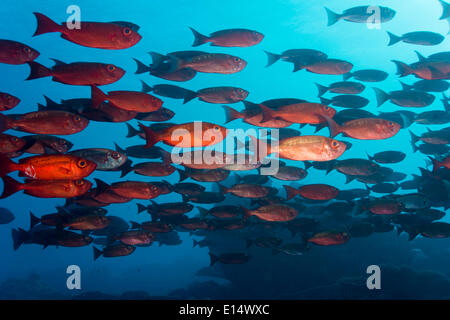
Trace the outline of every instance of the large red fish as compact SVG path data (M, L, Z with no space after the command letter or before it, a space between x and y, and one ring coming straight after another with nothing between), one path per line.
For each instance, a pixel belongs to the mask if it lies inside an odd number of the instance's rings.
M20 65L25 63L31 61L35 60L40 54L39 52L21 43L15 41L9 40L0 40L0 63L10 64L15 65Z
M258 159L274 153L281 158L300 161L329 161L339 158L345 151L347 147L345 143L336 140L321 136L315 136L311 135L309 136L296 136L280 140L276 146L269 145L263 141L258 140L254 137L251 137L254 145L258 147Z
M215 32L207 36L201 34L192 28L190 28L193 33L195 40L192 46L196 47L209 42L211 43L211 46L230 47L247 47L255 45L259 43L264 39L264 35L256 31L245 29L228 29Z
M29 80L47 77L52 77L53 81L71 85L94 85L99 86L113 83L122 78L125 73L124 70L112 64L84 62L77 62L68 64L54 59L56 65L50 69L34 61L28 62L30 69L30 76L25 80Z
M338 125L333 119L327 117L327 121L330 129L330 135L333 137L340 133L344 133L345 135L355 139L366 140L381 140L389 138L397 134L401 127L400 125L392 121L382 119L374 118L366 118L351 120L346 122L342 125Z
M243 207L241 207L244 212L246 217L255 216L263 220L273 222L284 222L292 220L298 215L298 211L296 209L284 204L274 204L260 207L254 210L250 210Z
M96 169L97 165L93 162L76 156L70 155L52 154L54 155L41 155L20 159L19 163L15 163L5 156L0 154L0 176L4 176L9 173L15 171L20 171L19 176L23 176L40 180L77 180L88 176Z
M226 128L216 124L205 122L194 122L171 126L163 130L156 132L143 125L139 125L145 132L146 139L147 143L145 147L148 148L161 141L168 145L175 146L182 148L203 147L213 145L219 143L224 140L227 135L228 131Z
M58 24L53 21L44 15L39 13L34 13L37 19L37 29L34 36L40 35L45 33L60 32L62 38L77 44L88 47L106 49L125 49L133 46L141 40L142 36L137 33L138 26L130 23L122 22L100 23L102 22L80 22L80 28L69 29L66 23Z
M317 245L321 245L325 246L332 245L337 245L345 243L350 239L350 235L345 232L329 231L323 231L325 232L320 232L315 234L310 238L306 241L313 243Z
M298 194L305 198L313 200L329 200L334 199L338 195L339 191L338 189L332 186L324 184L312 184L310 185L306 185L299 188L298 190L294 188L287 185L283 185L286 191L287 196L287 200L290 200Z
M18 116L13 118L0 114L0 132L12 129L19 131L37 134L70 135L77 133L85 129L89 123L89 120L79 115L63 111L37 111Z
M91 86L92 100L92 104L93 108L98 108L106 99L111 104L116 107L124 110L137 112L141 113L152 112L159 110L163 104L162 100L159 99L149 94L141 92L129 91L112 91L107 94L103 93L100 89L95 86Z
M8 176L2 178L4 185L4 189L0 199L5 198L21 190L26 191L23 193L40 198L71 198L80 196L84 194L92 187L92 183L86 180L26 180L24 184L20 183Z
M287 105L281 107L275 110L267 107L261 104L260 106L263 112L263 116L262 123L275 119L279 119L290 122L294 123L305 124L319 124L327 121L324 117L325 116L332 118L336 114L336 110L326 105L315 103L309 103L305 102L307 103L302 103Z

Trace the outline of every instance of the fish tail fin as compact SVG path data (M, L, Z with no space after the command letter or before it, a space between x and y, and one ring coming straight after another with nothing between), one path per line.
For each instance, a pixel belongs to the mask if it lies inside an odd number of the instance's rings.
M148 127L144 126L145 125L139 124L140 128L144 130L145 134L146 142L146 146L145 144L144 148L149 148L153 146L158 142L161 141L161 138L159 134L152 130Z
M137 65L137 69L135 73L136 74L140 74L148 72L152 71L150 67L146 65L142 62L134 58L133 59Z
M343 74L343 81L346 81L353 77L353 74L350 72L346 72L348 73Z
M273 110L261 104L258 106L260 106L262 113L262 118L261 123L264 123L269 121L273 119L274 117L273 113L274 114Z
M120 169L121 169L121 173L120 178L121 178L125 177L128 173L132 172L134 169L131 163L127 161Z
M16 165L10 158L3 154L0 154L0 177L3 177L7 174L16 170L17 170Z
M281 55L268 52L269 51L263 51L267 54L268 60L268 62L266 66L267 67L271 66L273 64L281 58Z
M409 131L411 138L411 143L414 145L421 139L415 134L411 131Z
M414 73L413 72L412 68L408 65L400 61L396 60L391 60L396 64L397 70L397 75L400 75L398 76L403 77L404 77Z
M17 228L19 229L12 229L12 234L13 246L14 250L17 250L29 237L29 233L21 228Z
M223 194L229 193L229 188L228 188L224 186L219 183L217 183L217 185L219 188L219 192Z
M0 199L2 199L6 198L22 189L22 184L12 178L8 176L4 176L6 177L2 177L3 184L4 184L2 196L1 194Z
M234 120L243 118L244 117L242 113L237 111L229 106L224 105L222 106L225 112L225 123L228 123Z
M94 261L98 259L103 253L104 252L95 247L93 247L93 253Z
M186 171L187 170L178 169L177 170L179 174L179 182L181 182L187 179L188 177L189 179L189 176Z
M36 225L42 221L38 218L30 211L30 230Z
M153 91L153 87L149 86L147 83L142 80L141 79L142 89L141 87L141 92L142 92L146 93L151 92Z
M378 88L373 88L374 91L376 96L377 102L377 107L379 107L384 104L384 103L390 99L389 93L388 95L385 91L384 91Z
M198 96L196 91L187 90L185 95L184 98L183 104L185 104L190 101L194 99Z
M332 11L326 7L325 8L327 15L328 19L328 23L327 26L329 26L333 25L339 21L341 17L340 15Z
M216 255L210 252L209 251L210 261L210 266L212 266L221 259Z
M155 69L159 67L167 58L166 56L156 52L149 52L150 55L152 59L152 64L150 68L149 66L149 72L150 70L151 69Z
M328 87L321 85L317 83L316 84L316 85L318 89L318 97L320 97L328 91Z
M106 99L107 101L107 95L96 86L91 86L91 94L92 104L92 108L97 109Z
M200 33L191 27L188 28L192 31L192 32L194 36L194 41L192 45L194 47L196 47L206 43L209 42L209 37L206 36Z
M321 97L320 98L320 103L323 105L330 105L332 102L332 100Z
M269 155L274 152L273 151L271 145L266 142L262 140L260 140L255 137L251 135L249 135L249 137L253 145L253 152L256 153L256 161L260 161Z
M442 6L443 10L442 17L441 15L440 20L442 20L446 19L450 17L450 4L447 3L442 0L439 0Z
M433 173L437 171L440 166L440 165L439 161L434 158L433 158L430 156L427 157L429 158L431 162L433 167L432 171Z
M127 136L125 137L129 138L134 137L140 134L141 132L132 126L128 123L126 123L128 131Z
M391 46L401 41L402 39L401 37L397 36L390 32L387 32L387 33L389 36L389 41L388 46Z
M283 185L284 188L286 192L286 199L287 201L295 197L298 193L298 191L294 188L288 185Z
M138 203L137 204L138 214L147 210L147 207L145 205Z
M27 63L30 67L30 73L27 79L25 80L30 80L47 77L53 75L50 73L52 73L50 69L36 62L32 61L28 61Z
M401 85L403 90L406 91L412 90L413 89L413 85L409 85L401 81L399 81Z
M327 116L324 116L325 120L326 119L330 132L330 137L334 137L340 133L344 132L343 131L343 127L338 124L331 118Z
M41 35L41 34L57 32L62 32L63 28L52 20L46 16L40 13L35 12L32 14L34 14L37 20L37 28L33 36Z

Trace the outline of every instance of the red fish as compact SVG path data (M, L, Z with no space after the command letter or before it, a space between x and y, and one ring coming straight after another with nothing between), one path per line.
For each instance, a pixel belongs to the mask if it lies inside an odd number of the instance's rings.
M39 155L20 159L19 163L15 163L4 155L0 154L0 176L4 176L10 172L19 171L19 176L23 176L40 180L77 180L88 176L96 169L97 165L93 162L76 156L70 155L52 154L54 155Z
M53 21L44 15L39 13L34 13L37 19L37 29L34 35L35 36L47 33L57 32L61 33L62 38L77 44L88 47L106 49L125 49L133 46L141 40L142 36L133 29L138 29L139 27L133 24L124 22L113 22L109 23L93 22L80 22L80 29L69 29L66 23L58 24Z
M27 62L30 67L30 76L25 80L29 80L47 77L52 77L53 81L59 82L64 84L85 86L86 85L95 85L97 86L110 84L115 82L122 78L125 73L124 70L111 64L84 62L79 62L67 64L58 60L54 60L56 65L50 69L34 61Z
M6 93L0 93L0 111L4 111L9 110L15 107L19 104L21 100L18 98Z
M366 140L381 140L389 138L397 134L401 127L400 125L392 121L382 119L374 118L367 118L357 119L345 122L343 125L338 125L332 118L326 118L330 129L330 135L333 137L340 133L344 133L345 135L355 139Z
M345 243L350 239L350 236L345 232L327 231L323 231L325 232L320 232L313 235L314 236L310 238L306 241L313 243L317 245L321 245L325 246L332 245L337 245Z
M91 86L92 100L93 108L98 108L106 99L111 104L116 107L124 110L137 112L141 113L152 112L159 110L163 104L162 100L159 99L149 94L141 92L129 91L112 91L107 94L103 93L100 89L95 86Z
M314 103L299 103L295 104L283 106L275 110L267 107L261 104L260 106L262 110L263 114L262 123L266 122L270 120L276 119L280 119L286 121L294 123L305 124L319 124L327 121L324 117L325 116L332 118L336 114L336 110L326 105Z
M5 134L0 134L0 153L13 153L18 151L25 147L27 143L27 141L21 138Z
M1 200L23 189L25 194L41 198L71 198L80 196L84 194L92 187L92 183L86 180L26 180L24 184L20 183L8 176L2 178L4 185L3 193L0 197Z
M63 111L38 111L21 115L15 118L13 118L0 114L0 132L2 132L9 129L36 134L70 135L81 131L85 129L89 123L89 120L76 114Z
M292 220L298 215L298 211L296 209L286 205L280 204L275 204L271 205L263 206L259 208L254 210L250 210L243 207L241 207L244 212L246 217L249 217L253 215L258 217L258 218L266 221L275 222L284 222Z
M224 140L227 135L228 131L226 128L216 124L205 122L192 122L190 123L180 124L171 126L163 130L156 132L143 125L139 125L145 132L146 139L147 143L145 148L150 148L159 141L163 141L165 144L182 148L201 147L205 147L219 143Z
M242 70L246 67L247 63L246 61L238 57L226 54L216 53L205 53L189 57L179 57L172 54L168 54L173 71L186 68L190 68L194 70L199 72L208 73L231 74L236 73Z
M40 54L39 52L21 43L15 41L9 40L0 40L0 63L10 64L15 65L20 65L25 63L31 61L35 60Z
M195 47L210 42L211 46L230 47L249 47L255 45L259 43L264 39L264 35L256 31L245 29L228 29L219 31L212 33L209 37L201 34L192 28L190 28L194 35L195 40L192 46Z
M329 200L333 199L338 195L339 191L338 189L332 186L324 184L313 184L309 185L306 185L299 188L298 190L287 185L283 185L286 191L287 196L287 200L290 200L298 194L305 198L313 200Z

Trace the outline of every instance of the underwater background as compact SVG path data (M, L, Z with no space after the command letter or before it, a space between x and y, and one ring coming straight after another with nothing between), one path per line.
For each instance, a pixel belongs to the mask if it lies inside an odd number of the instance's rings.
M381 83L365 83L367 88L361 95L371 101L365 109L373 113L401 110L398 106L388 102L377 109L373 86L388 92L401 89L393 59L409 63L417 60L416 49L424 56L450 50L448 39L436 46L419 46L403 43L388 47L387 30L399 35L410 31L429 30L446 36L449 29L447 21L439 19L443 9L438 0L402 0L378 1L373 4L391 7L397 12L395 18L378 29L368 29L366 25L341 21L328 28L325 6L336 12L360 5L367 5L366 1L336 0L306 2L301 0L219 1L196 0L148 1L59 1L3 0L0 9L2 29L0 38L24 42L41 53L37 60L44 65L52 65L51 57L65 62L86 61L113 63L128 71L121 80L113 84L101 87L103 91L121 90L140 90L142 80L151 85L171 82L145 74L136 75L134 58L150 65L149 51L164 53L191 49L193 38L189 26L205 34L227 28L246 28L259 31L265 36L260 44L246 48L224 48L204 45L197 50L237 55L249 63L242 72L226 75L201 73L190 81L176 84L192 90L216 86L236 86L250 91L247 101L258 102L275 98L296 98L318 102L316 83L326 85L342 80L342 76L314 74L306 71L292 72L292 66L281 61L266 69L267 57L263 50L279 53L292 48L309 48L322 51L335 58L351 62L355 69L376 69L386 71L390 76ZM0 201L0 206L9 209L15 216L15 220L0 227L0 298L39 299L102 298L141 298L259 299L446 299L450 298L450 239L432 239L419 236L410 242L406 233L398 235L396 230L353 239L340 246L314 246L303 255L291 256L253 246L246 249L246 234L239 230L230 235L210 232L208 245L193 247L193 239L203 239L204 234L179 231L164 243L137 249L131 256L93 261L92 245L76 248L23 245L15 252L11 235L11 228L29 229L29 211L39 216L56 211L54 207L64 205L65 200L41 199L18 193ZM57 33L32 37L37 25L32 12L41 12L59 22L67 18L66 8L71 5L79 5L83 21L129 21L139 25L142 39L137 45L125 50L105 50L83 47L61 39ZM53 100L90 97L90 87L66 86L46 78L25 82L30 67L0 64L0 89L22 99L17 109L5 113L24 113L37 110L37 104L45 102L44 95ZM412 150L408 128L388 140L372 141L351 140L353 145L341 159L362 157L382 151L399 150L407 155L404 161L388 166L409 175L420 173L418 168L427 166L424 154ZM93 122L82 132L67 137L77 149L94 147L114 149L114 142L123 147L144 143L139 137L127 138L127 126L123 123ZM221 124L225 123L224 111L220 106L196 100L183 105L181 100L162 98L165 106L176 113L170 122L179 123L200 120ZM345 176L335 171L329 173L311 168L306 178L297 184L328 183L340 189L364 188L364 184L355 180L346 185ZM114 204L107 207L108 215L118 216L127 221L148 222L148 214L137 215L136 204L147 201L135 200L124 204ZM241 251L250 253L252 258L248 263L235 265L216 264L210 268L209 251L217 253ZM81 269L81 290L68 290L66 286L66 267L77 264ZM368 290L366 284L368 265L380 265L382 274L381 290ZM96 172L94 176L108 183L120 180L120 172ZM174 193L157 197L157 203L181 201L181 195ZM144 181L157 181L162 179L139 176L131 172L126 179ZM436 94L436 101L425 110L445 110L440 101L441 94ZM245 206L249 203L230 195L224 203ZM248 124L238 120L224 126L228 128L250 128ZM427 126L414 124L409 128L417 135L427 131ZM178 182L178 173L163 178L173 184ZM283 181L272 180L271 184L282 192ZM313 134L313 128L306 126L299 130L304 134ZM214 183L204 183L208 190L218 191ZM290 233L282 231L283 238L292 240ZM243 107L239 103L230 106L239 110ZM231 185L234 179L230 177L224 184ZM328 128L318 134L328 136ZM433 131L446 126L433 125ZM412 77L401 80L411 84ZM450 222L447 215L439 221ZM137 127L137 120L131 120L130 124ZM396 194L411 192L399 189ZM189 215L198 214L195 208ZM294 163L303 168L303 163ZM212 205L198 205L207 208Z

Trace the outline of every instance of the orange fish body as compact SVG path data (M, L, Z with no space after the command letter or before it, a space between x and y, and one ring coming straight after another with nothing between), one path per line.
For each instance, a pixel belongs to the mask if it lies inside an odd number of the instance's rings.
M286 185L284 187L286 190L287 196L287 200L290 200L298 194L305 198L313 200L330 200L336 198L340 190L332 186L324 184L312 184L310 185L306 185L299 188L298 190Z
M26 80L38 79L51 76L54 81L69 85L90 86L94 85L97 86L111 84L121 79L125 73L124 70L112 64L85 62L79 62L67 64L60 61L54 60L57 64L50 69L34 61L26 63L30 66L30 75Z
M227 54L215 53L203 53L205 54L194 55L193 57L185 58L179 58L174 55L168 55L174 68L173 72L180 69L189 68L199 72L208 73L231 74L236 73L242 70L246 67L247 63L246 61L238 57L232 56Z
M267 155L274 153L280 158L301 161L330 161L338 158L343 154L346 149L346 145L342 142L322 136L312 136L297 136L288 138L281 140L276 148L269 145L264 146L265 143L260 141L258 145L267 151Z
M397 134L401 127L400 125L394 122L387 120L375 118L367 118L357 119L346 122L341 126L336 123L330 118L327 119L330 130L330 135L333 137L339 134L339 133L343 133L348 136L355 139L364 140L381 140L390 138Z
M6 177L2 178L4 185L4 189L3 193L0 197L0 199L5 198L23 189L25 194L40 198L71 198L81 196L87 192L92 187L92 183L86 180L26 180L24 184L19 183L7 175Z
M326 122L326 119L322 116L327 116L331 118L336 114L336 110L328 106L316 103L297 103L299 104L294 104L283 106L277 109L271 109L263 105L260 106L263 112L263 117L262 122L274 119L280 119L285 121L289 121L293 123L306 124L318 124Z
M0 114L0 131L4 131L10 129L36 134L67 135L75 134L85 129L89 123L89 120L79 115L64 111L50 110L52 111L38 111L24 114L15 119Z
M96 108L102 104L106 99L110 103L116 107L124 110L136 112L141 113L153 112L159 110L163 104L162 100L159 99L149 94L141 92L127 91L113 91L108 93L108 95L102 92L98 87L92 86L92 100L93 108Z
M297 210L289 206L281 204L274 204L272 205L263 206L257 209L253 210L249 210L242 207L245 213L245 217L256 216L263 220L273 222L284 222L293 220L298 214Z
M321 232L316 234L312 237L306 241L311 242L317 245L321 245L325 246L330 245L337 245L342 244L347 242L350 238L348 234L344 232L326 231L325 232Z
M193 122L192 123L188 123L172 126L159 132L156 132L147 127L140 125L140 126L145 132L147 143L145 147L148 148L160 141L163 141L166 145L175 146L180 148L205 147L219 143L224 140L228 132L226 128L218 125L206 122L197 123Z
M136 31L132 30L132 27L125 24L115 23L85 22L80 22L80 29L68 29L66 22L59 25L44 15L39 13L34 13L37 19L37 29L34 36L46 33L60 32L62 38L77 44L88 47L106 49L125 49L133 46L139 42L142 37Z
M70 155L53 154L51 155L41 155L20 159L18 164L14 163L8 158L3 155L0 155L0 176L4 176L8 173L15 171L20 171L19 176L29 177L30 178L40 180L74 180L81 179L90 175L95 170L97 166L94 162Z

